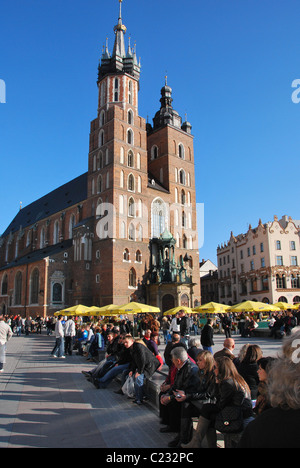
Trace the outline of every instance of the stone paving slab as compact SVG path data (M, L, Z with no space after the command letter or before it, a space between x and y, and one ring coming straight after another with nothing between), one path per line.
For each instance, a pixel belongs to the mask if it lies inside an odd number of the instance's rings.
M65 447L72 448L129 448L133 447L164 448L174 436L169 434L160 434L158 413L146 404L141 407L134 404L124 396L117 395L112 391L119 388L115 382L108 389L98 390L84 378L80 371L94 367L94 363L87 363L83 357L74 355L63 360L52 358L50 354L55 338L44 335L14 336L8 344L7 361L4 372L0 376L0 448L34 447L39 448Z
M95 364L86 362L85 358L74 355L63 360L52 358L50 354L54 344L54 338L43 334L18 337L14 336L8 344L7 353L7 361L4 372L0 376L0 448L127 448L166 449L169 441L173 439L174 434L161 434L157 410L150 405L137 406L124 396L117 395L112 391L118 388L118 384L114 382L106 389L98 390L82 376L81 371L94 367ZM248 341L262 346L265 355L276 355L281 347L281 341L256 338ZM222 348L224 337L216 334L214 352ZM246 340L235 336L237 353ZM163 353L164 346L160 346Z

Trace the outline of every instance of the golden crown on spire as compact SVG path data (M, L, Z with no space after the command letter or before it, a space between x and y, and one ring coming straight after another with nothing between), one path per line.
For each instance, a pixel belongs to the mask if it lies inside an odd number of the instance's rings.
M125 25L122 24L122 12L121 5L123 1L124 0L119 0L120 6L119 14L119 18L118 25L117 24L114 28L114 31L124 31L122 32L126 33L127 29Z

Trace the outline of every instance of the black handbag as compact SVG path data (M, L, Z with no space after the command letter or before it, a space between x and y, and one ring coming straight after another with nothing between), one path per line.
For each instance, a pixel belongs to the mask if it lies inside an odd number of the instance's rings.
M215 429L220 432L225 434L232 433L238 433L243 431L243 415L242 408L237 406L228 406L224 408L217 414L215 422Z

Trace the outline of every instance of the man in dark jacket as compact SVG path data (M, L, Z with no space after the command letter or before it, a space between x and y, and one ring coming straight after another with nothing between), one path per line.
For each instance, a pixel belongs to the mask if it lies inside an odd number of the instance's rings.
M135 394L136 398L134 401L135 404L141 405L143 401L144 393L144 387L145 379L150 379L160 365L159 361L147 347L146 345L141 343L135 342L134 338L130 335L126 335L124 340L124 344L125 348L130 349L131 355L132 360L129 369L129 376L134 376L135 388Z
M204 327L201 334L201 343L204 350L208 350L209 351L213 354L212 346L214 345L213 336L213 323L212 319L207 319L207 323Z
M224 329L225 337L227 338L231 338L231 333L232 321L229 315L224 315L222 318L221 322L222 324L222 328Z
M180 325L180 333L182 342L187 346L188 346L189 326L189 319L186 315L184 310L183 309L179 311Z
M160 432L180 432L181 405L186 399L189 394L197 393L199 385L198 368L189 360L187 352L183 347L176 347L171 352L173 363L177 369L176 377L172 386L162 395L160 400L161 406L161 415L164 421L168 421L168 426L160 429Z
M171 353L174 348L175 347L179 346L183 347L187 350L186 344L181 341L180 335L178 332L174 332L172 336L172 339L167 344L164 351L164 357L166 365L170 368L173 365Z
M297 325L297 321L293 314L291 310L287 310L286 317L284 318L285 332L287 336L291 335L292 329Z

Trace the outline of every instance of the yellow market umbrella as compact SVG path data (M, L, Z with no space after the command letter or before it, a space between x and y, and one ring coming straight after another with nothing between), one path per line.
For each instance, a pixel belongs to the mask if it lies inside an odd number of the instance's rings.
M281 310L283 310L294 309L292 310L298 309L298 308L300 304L297 304L293 305L288 303L282 302L278 302L274 304L273 305L277 307Z
M100 307L94 306L90 307L89 310L88 314L91 316L105 316L103 315L110 316L115 315L114 309L115 309L119 306L112 304L111 304L104 306Z
M150 313L159 313L160 311L161 310L157 307L151 306L146 304L134 302L130 302L121 306L117 306L116 309L113 310L114 314L131 314Z
M230 308L231 307L227 305L214 302L210 302L193 309L195 313L212 313L210 314L226 313Z
M71 315L78 316L87 315L90 308L86 306L80 304L78 305L77 305L67 308L55 313L54 315L58 316L59 315L63 315L67 316Z
M261 302L257 301L245 301L243 302L231 307L227 311L234 312L260 312L275 311L279 311L280 309L274 305Z
M185 306L180 306L176 307L166 311L163 315L174 315L181 310L185 310L184 311L189 314L194 313L193 309Z

